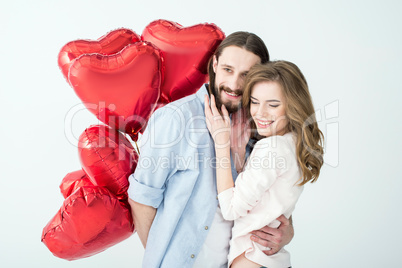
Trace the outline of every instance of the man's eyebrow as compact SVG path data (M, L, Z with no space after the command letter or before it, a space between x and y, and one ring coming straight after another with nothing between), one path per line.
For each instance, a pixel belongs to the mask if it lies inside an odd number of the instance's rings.
M265 102L281 102L279 100L273 99L271 100L265 100ZM258 99L252 96L250 96L251 99L258 100Z
M222 64L223 67L225 67L233 69L234 67L228 64Z

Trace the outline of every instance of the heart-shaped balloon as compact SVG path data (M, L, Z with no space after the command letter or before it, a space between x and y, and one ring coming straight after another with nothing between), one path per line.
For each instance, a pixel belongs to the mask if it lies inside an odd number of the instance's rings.
M194 93L208 80L207 68L208 62L218 46L225 37L224 33L214 24L199 24L189 27L183 27L177 23L165 20L157 20L150 23L144 30L142 34L142 40L150 42L160 49L164 59L164 78L161 87L161 102L167 103L181 98Z
M77 95L83 102L87 109L97 116L98 119L112 127L127 133L133 140L137 140L137 134L146 124L155 107L160 95L161 71L161 61L158 49L146 42L136 42L138 43L128 45L118 53L112 55L90 54L85 54L74 60L70 68L69 75L69 80Z
M117 53L121 51L125 47L130 44L137 42L141 40L139 35L129 29L122 28L112 31L96 40L76 40L68 43L63 47L59 53L58 58L58 64L62 71L64 76L68 81L68 74L70 66L75 59L84 54L91 53L98 53L104 55L109 55Z
M80 187L85 186L94 186L94 185L90 180L86 173L82 169L67 174L63 179L59 187L62 194L64 198L66 198L71 195L74 191Z
M103 251L108 248L126 239L133 233L134 229L132 218L128 203L120 201L111 193L106 188L95 186L84 186L77 189L64 201L62 206L58 212L49 222L42 231L42 241L55 256L69 260L73 260L88 257Z
M127 199L127 190L129 185L128 176L134 172L138 159L138 155L133 148L130 142L125 138L123 134L104 125L96 125L88 128L80 135L78 144L80 161L83 169L88 175L91 182L95 185L105 187L120 199Z

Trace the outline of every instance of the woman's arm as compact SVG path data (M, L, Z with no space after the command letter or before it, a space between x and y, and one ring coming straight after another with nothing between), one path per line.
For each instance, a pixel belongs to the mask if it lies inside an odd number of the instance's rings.
M230 145L231 125L229 115L223 104L221 108L222 116L216 106L214 96L211 96L211 106L209 106L207 95L205 98L205 113L207 126L215 143L216 161L216 175L218 195L220 205L223 217L227 220L234 220L247 214L258 202L262 197L264 193L276 179L276 173L275 169L263 169L261 163L256 163L252 168L241 173L238 177L236 183L236 191L234 188L231 166L230 151ZM257 160L262 160L265 156L256 156Z
M231 168L230 151L230 135L231 125L229 115L224 105L222 105L221 110L223 115L220 114L217 108L215 103L215 99L213 95L211 95L211 108L209 105L209 99L207 95L205 97L205 110L206 120L207 126L215 143L216 161L216 168L217 186L218 194L234 186Z
M209 100L207 96L205 98L205 110L207 126L215 142L218 142L219 147L216 145L217 167L217 180L218 192L221 193L220 200L222 213L226 212L226 218L228 221L229 214L233 214L233 206L230 204L233 197L233 190L228 190L233 187L233 185L230 161L230 148L228 151L227 145L230 134L230 120L226 110L223 106L222 109L223 119L215 105L215 100L211 96L211 104L212 108L209 107ZM291 217L288 221L282 214L277 220L282 224L277 228L273 228L266 226L259 230L254 231L251 239L257 243L272 248L264 253L270 255L274 254L280 250L283 246L288 244L292 240L294 233ZM253 208L244 203L242 214L247 214L248 209ZM226 197L229 202L221 202L221 198L223 199ZM226 208L221 205L224 203L228 205ZM240 216L232 217L234 219Z
M232 160L236 169L237 173L239 173L242 171L246 161L246 148L251 136L250 122L247 117L246 111L243 107L236 112L231 115L231 122L230 145L230 149Z

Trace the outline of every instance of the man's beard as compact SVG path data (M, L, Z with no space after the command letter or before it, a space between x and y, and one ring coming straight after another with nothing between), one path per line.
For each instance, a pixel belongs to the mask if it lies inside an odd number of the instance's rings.
M231 93L238 94L236 95L242 96L242 91L238 90L234 91L229 88L222 85L219 88L215 86L215 91L214 93L215 97L216 105L219 111L221 110L222 103L223 104L224 104L229 113L233 113L240 109L241 107L241 102L238 104L233 104L230 102L223 103L220 92L225 91Z

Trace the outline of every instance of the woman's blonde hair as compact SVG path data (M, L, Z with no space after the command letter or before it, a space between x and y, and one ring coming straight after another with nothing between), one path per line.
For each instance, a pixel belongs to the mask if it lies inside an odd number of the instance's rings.
M306 79L300 70L295 64L285 61L274 61L264 64L260 64L252 67L248 73L245 83L245 89L243 95L243 107L246 108L253 130L257 130L251 117L250 112L250 98L252 90L255 84L262 82L267 82L271 81L276 82L281 86L285 99L285 113L288 120L288 131L293 132L296 136L296 152L298 163L302 171L302 175L299 185L303 185L309 181L314 182L318 179L323 162L323 135L319 128L316 121L315 112Z

